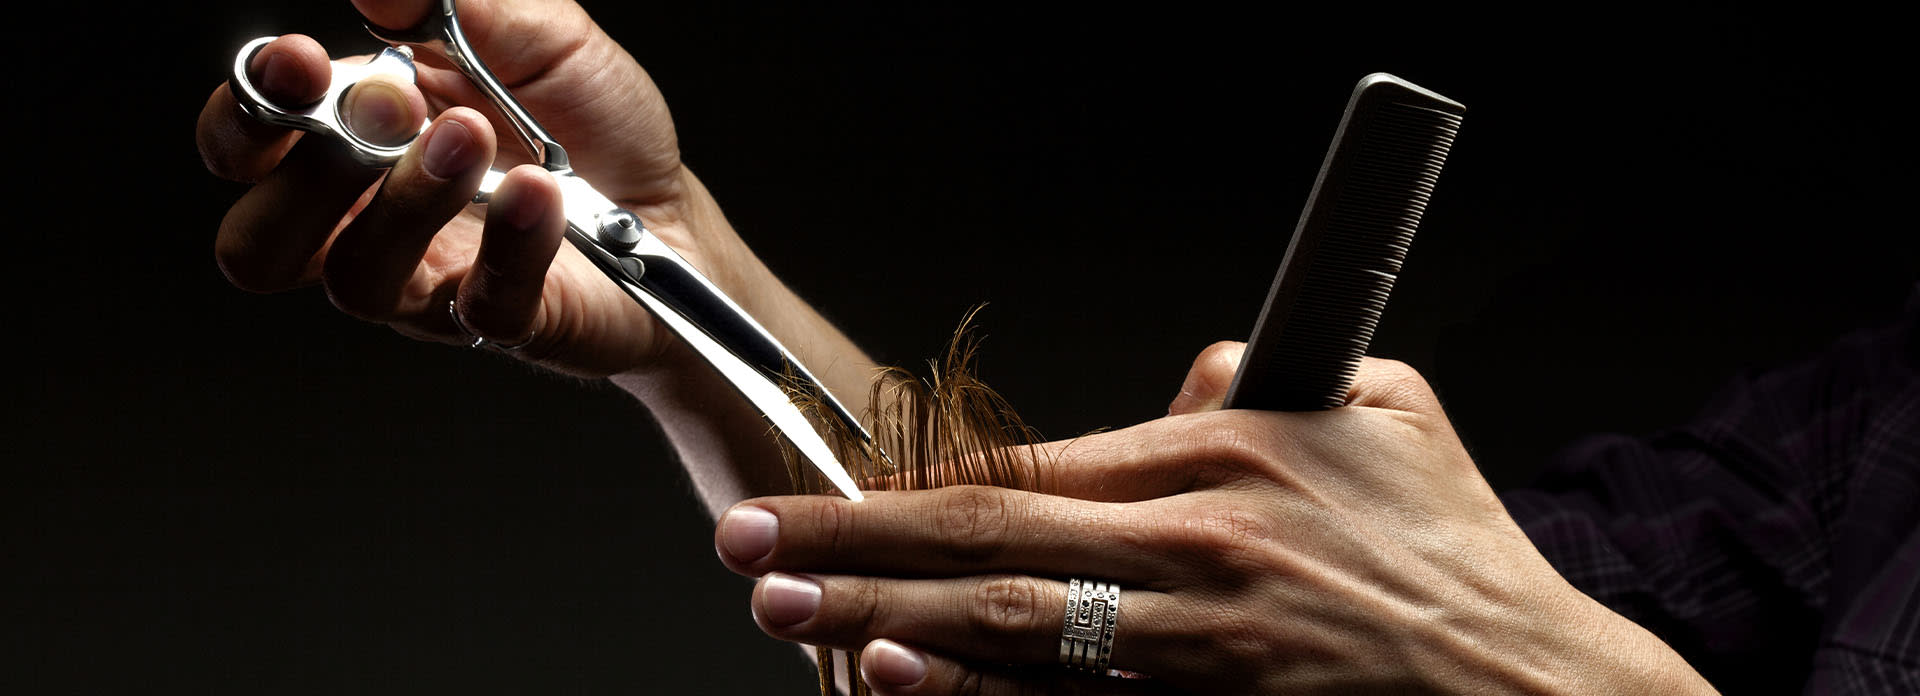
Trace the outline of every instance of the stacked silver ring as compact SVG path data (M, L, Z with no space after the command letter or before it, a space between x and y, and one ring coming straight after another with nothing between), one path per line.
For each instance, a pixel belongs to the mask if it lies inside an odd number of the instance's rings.
M463 334L472 339L469 348L489 348L500 351L507 352L517 351L530 343L537 334L537 330L530 332L525 338L518 342L510 344L491 340L481 336L470 328L458 310L456 301L450 300L448 304L449 315L456 328Z
M1060 661L1072 668L1103 674L1109 669L1116 627L1120 589L1115 583L1071 579L1068 586L1067 606L1060 648Z

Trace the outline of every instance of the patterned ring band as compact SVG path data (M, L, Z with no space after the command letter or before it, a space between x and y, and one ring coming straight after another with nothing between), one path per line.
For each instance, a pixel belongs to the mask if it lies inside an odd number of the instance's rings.
M529 331L528 335L519 341L511 344L491 340L481 336L471 329L460 313L457 307L457 300L450 300L447 306L449 315L455 327L464 335L472 339L469 348L489 348L505 352L517 351L532 342L537 333L537 329Z
M1072 668L1105 675L1109 669L1117 620L1120 589L1115 583L1070 579L1059 656L1062 663Z

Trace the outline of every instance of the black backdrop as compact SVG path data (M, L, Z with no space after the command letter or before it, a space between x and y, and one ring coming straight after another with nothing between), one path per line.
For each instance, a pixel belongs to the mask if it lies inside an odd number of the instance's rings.
M654 74L674 108L688 161L770 265L884 362L913 364L935 353L968 306L986 301L983 373L1051 437L1160 416L1192 355L1211 341L1245 337L1353 80L1386 69L1467 103L1471 112L1374 347L1427 373L1489 476L1517 485L1559 446L1586 431L1644 432L1682 420L1726 377L1814 350L1842 331L1892 314L1915 281L1920 255L1908 214L1913 137L1901 99L1912 64L1888 18L1696 9L1533 10L1460 16L1379 7L1257 16L1201 2L1156 9L646 7L596 1L588 7ZM335 314L318 291L256 297L226 287L208 252L216 222L241 188L206 176L191 145L192 120L239 45L257 34L304 32L356 53L370 46L345 3L86 9L89 34L34 29L12 78L16 183L7 277L19 387L9 401L0 689L12 693L597 693L675 687L715 693L805 693L804 664L751 625L747 587L712 559L709 524L643 411L614 389L536 373L492 355L412 342Z

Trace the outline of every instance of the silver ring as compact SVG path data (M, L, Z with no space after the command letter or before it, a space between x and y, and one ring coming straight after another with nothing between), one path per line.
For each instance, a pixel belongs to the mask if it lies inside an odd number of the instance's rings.
M1120 589L1116 583L1071 579L1069 583L1059 658L1062 663L1074 669L1106 675L1109 669L1116 628Z
M449 315L455 327L463 334L472 339L469 348L488 348L504 352L510 352L517 351L531 343L537 334L537 329L529 331L528 335L521 340L511 344L495 341L481 336L470 328L457 309L457 300L450 300L447 305Z

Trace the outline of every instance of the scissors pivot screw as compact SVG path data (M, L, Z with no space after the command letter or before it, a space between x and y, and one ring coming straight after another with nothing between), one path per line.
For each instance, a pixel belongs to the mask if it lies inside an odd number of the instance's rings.
M248 76L252 57L275 37L265 37L246 44L235 57L231 84L247 113L258 119L336 139L364 166L390 168L406 151L406 144L384 145L363 140L347 128L339 108L346 90L362 79L379 76L399 82L415 81L414 55L425 51L446 61L499 112L535 160L551 172L563 195L567 239L610 280L681 340L801 452L806 459L852 501L863 497L847 470L782 385L795 381L822 398L842 427L866 443L872 440L860 422L763 326L663 240L649 233L643 221L591 186L568 166L566 152L533 118L480 59L462 33L455 0L427 1L439 5L411 29L393 30L368 25L376 36L393 45L370 64L334 62L326 99L295 109L279 108L254 88ZM506 175L492 169L482 177L474 202L490 202Z
M627 251L633 249L639 242L644 228L635 216L623 210L615 210L601 216L597 237L602 244L617 251Z

